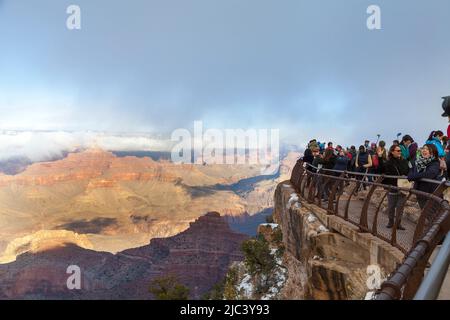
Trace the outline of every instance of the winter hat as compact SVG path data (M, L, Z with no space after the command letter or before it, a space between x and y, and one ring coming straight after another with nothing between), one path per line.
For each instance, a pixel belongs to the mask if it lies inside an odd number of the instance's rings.
M318 148L318 146L317 142L310 142L308 146L308 148L312 149L313 148Z

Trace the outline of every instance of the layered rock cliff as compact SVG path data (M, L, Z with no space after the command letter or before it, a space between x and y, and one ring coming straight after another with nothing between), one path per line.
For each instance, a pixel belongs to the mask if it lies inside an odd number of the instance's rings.
M186 230L191 222L198 218L200 212L215 211L231 217L252 216L273 206L272 196L277 180L289 172L297 154L291 153L283 159L279 177L260 177L260 167L252 165L210 165L176 164L166 160L155 161L148 157L139 158L134 156L119 157L110 152L97 149L91 149L82 152L70 153L64 158L60 160L32 164L23 171L15 175L0 174L0 261L11 261L15 258L12 251L4 252L8 244L41 231L59 231L64 230L85 235L94 250L115 253L126 249L146 245L150 239L157 237L168 237ZM23 246L16 255L24 252Z

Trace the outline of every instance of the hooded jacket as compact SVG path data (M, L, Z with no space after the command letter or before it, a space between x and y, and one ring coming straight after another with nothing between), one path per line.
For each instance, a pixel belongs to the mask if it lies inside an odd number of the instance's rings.
M438 137L434 137L431 139L426 141L426 144L432 144L436 146L438 152L438 156L441 157L445 157L445 151L443 146L441 142Z

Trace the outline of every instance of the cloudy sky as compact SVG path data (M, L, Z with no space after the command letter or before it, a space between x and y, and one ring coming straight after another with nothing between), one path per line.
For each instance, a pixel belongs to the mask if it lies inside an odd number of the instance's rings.
M108 131L168 133L177 128L192 129L194 120L203 120L205 127L218 128L279 128L281 137L288 142L303 145L305 140L313 137L345 144L357 144L366 138L375 139L377 133L390 142L398 132L410 134L422 143L432 129L446 129L447 121L441 117L441 96L450 95L450 27L448 17L450 1L446 0L369 0L135 0L129 1L93 0L0 0L0 129L67 130L101 130ZM81 30L69 31L66 27L66 9L71 3L81 6ZM366 28L367 8L371 4L380 5L382 30L371 31Z

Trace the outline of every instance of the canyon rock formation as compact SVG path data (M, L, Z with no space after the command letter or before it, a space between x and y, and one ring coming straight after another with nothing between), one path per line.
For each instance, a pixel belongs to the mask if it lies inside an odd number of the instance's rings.
M127 250L115 254L94 251L69 243L22 254L14 262L0 265L0 299L153 299L148 288L153 278L166 275L174 275L190 289L190 298L198 299L224 277L230 264L244 259L239 245L248 237L232 231L218 212L210 212L191 223L188 229L173 237L152 239L149 245ZM68 290L67 281L70 275L65 272L70 265L79 266L81 273L81 290Z
M62 160L34 163L16 175L0 174L0 263L10 262L36 244L43 245L43 239L79 244L74 238L73 234L86 236L84 242L90 244L86 248L113 253L145 245L153 238L171 236L186 230L191 222L206 212L217 211L229 217L240 217L251 216L272 207L274 189L279 179L287 176L299 154L292 152L282 159L280 170L275 176L260 177L260 167L253 165L213 165L175 164L167 160L153 160L148 157L120 156L98 149L91 149L80 152L70 153ZM70 231L55 236L57 231ZM44 231L48 237L41 238Z

